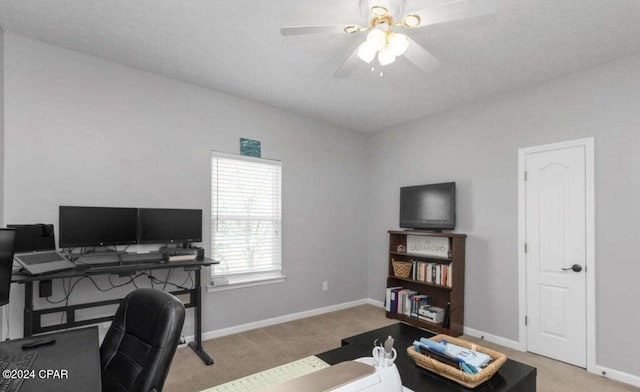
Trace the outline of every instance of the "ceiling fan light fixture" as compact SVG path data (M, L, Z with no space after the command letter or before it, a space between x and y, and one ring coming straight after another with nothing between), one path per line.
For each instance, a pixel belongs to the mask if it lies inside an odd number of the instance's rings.
M375 48L374 48L366 41L359 46L357 53L357 56L362 60L367 63L371 63L371 62L375 57L377 52Z
M390 32L387 38L387 45L390 51L396 56L400 56L404 54L408 48L409 44L409 39L406 35L398 33Z
M419 26L421 21L421 19L418 15L414 14L407 14L403 17L402 22L403 26L407 28L415 28Z
M368 33L366 41L370 47L376 51L381 50L385 46L386 42L386 35L385 31L378 29L373 29Z
M377 5L375 5L370 8L370 12L372 16L377 17L381 17L387 15L389 12L387 8L383 6Z
M392 63L396 61L396 57L388 46L386 46L378 52L378 61L382 67L383 66L384 66Z
M344 32L349 33L355 33L361 31L361 26L357 25L348 25L343 28L343 30Z

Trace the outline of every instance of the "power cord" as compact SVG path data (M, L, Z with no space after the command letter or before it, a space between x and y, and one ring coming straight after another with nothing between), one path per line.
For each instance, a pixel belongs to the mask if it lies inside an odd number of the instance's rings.
M135 281L138 277L147 276L153 289L154 283L163 285L163 292L168 285L175 287L181 290L191 290L195 288L195 283L191 275L191 271L187 271L187 277L183 283L179 284L169 281L174 271L170 269L166 276L165 280L161 280L146 272L142 272L130 277L127 281L117 284L112 281L113 274L108 274L108 280L111 287L107 288L101 288L92 276L79 277L75 282L71 283L72 278L62 278L62 286L64 294L63 298L59 300L52 300L48 297L44 298L49 304L56 304L65 303L65 307L68 307L71 294L79 282L85 279L89 279L98 291L102 292L106 292L132 283L137 288L139 288ZM9 340L9 320L7 306L4 306L5 316L7 323L7 330L6 339ZM60 322L61 326L65 321L66 312L62 312ZM191 281L191 287L186 287L187 282Z

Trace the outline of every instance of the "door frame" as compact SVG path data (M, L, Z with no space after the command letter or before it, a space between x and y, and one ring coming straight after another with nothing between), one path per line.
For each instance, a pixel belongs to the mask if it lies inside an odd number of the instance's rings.
M596 373L596 304L595 289L596 285L595 230L595 176L594 137L586 138L523 148L518 149L518 264L519 286L519 347L521 351L527 351L528 347L525 319L527 306L527 287L525 241L526 235L525 209L526 203L525 182L525 173L526 155L532 153L557 150L573 147L583 147L585 151L585 164L586 252L585 268L586 276L586 369L592 373Z

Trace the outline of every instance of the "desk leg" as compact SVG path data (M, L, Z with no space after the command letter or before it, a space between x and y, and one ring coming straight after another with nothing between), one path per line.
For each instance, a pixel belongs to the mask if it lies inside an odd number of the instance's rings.
M194 313L195 333L194 340L188 344L191 348L200 358L206 365L212 365L214 362L212 358L203 350L202 343L202 322L201 307L202 303L201 292L201 268L194 271L195 275L194 290L195 290L194 297Z
M33 333L33 282L29 281L24 283L25 292L24 293L24 301L23 324L23 337L31 337Z

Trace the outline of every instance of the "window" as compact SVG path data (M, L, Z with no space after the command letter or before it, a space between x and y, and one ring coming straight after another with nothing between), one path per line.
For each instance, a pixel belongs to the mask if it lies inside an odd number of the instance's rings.
M213 258L221 263L212 269L212 287L254 284L258 282L265 283L284 280L281 270L281 162L264 159L212 152L212 252Z

